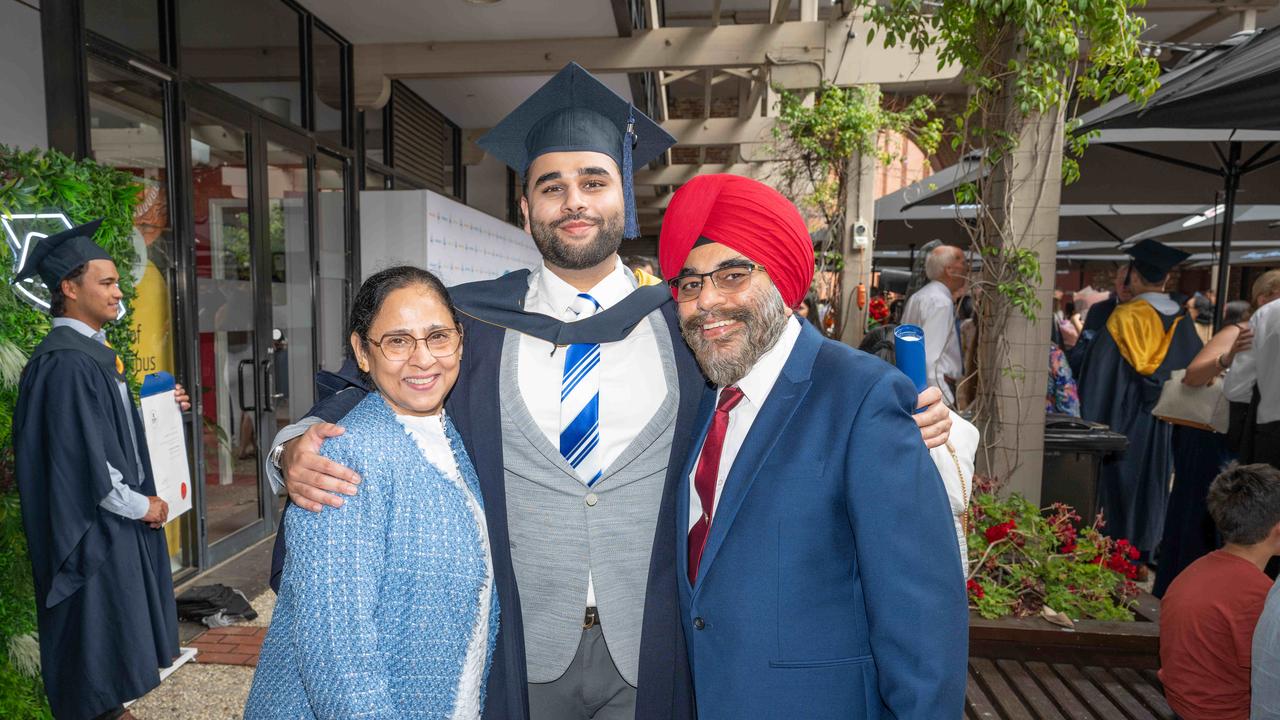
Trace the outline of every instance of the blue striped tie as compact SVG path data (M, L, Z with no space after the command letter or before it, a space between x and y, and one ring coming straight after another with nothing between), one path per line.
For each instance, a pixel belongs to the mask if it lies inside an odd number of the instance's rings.
M600 348L598 344L581 343L569 345L566 354L561 390L561 414L560 451L585 484L591 486L601 478L603 467L600 459L599 438L599 376ZM571 308L579 319L593 315L601 306L590 295L583 293L578 295Z

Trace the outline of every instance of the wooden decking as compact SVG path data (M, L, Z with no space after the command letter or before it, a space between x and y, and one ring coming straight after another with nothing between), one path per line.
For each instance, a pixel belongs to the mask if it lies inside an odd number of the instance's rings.
M1154 670L1123 667L1079 666L1074 664L985 658L970 658L965 718L973 720L1175 720L1176 716L1167 705Z
M1156 671L1159 666L1159 601L1144 593L1137 602L1135 622L1078 622L1073 630L1062 629L1037 618L990 620L971 617L966 719L976 720L1176 720L1163 695Z

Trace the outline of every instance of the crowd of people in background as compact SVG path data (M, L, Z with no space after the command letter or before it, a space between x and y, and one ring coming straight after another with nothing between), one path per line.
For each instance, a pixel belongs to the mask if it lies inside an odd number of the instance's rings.
M1274 584L1280 551L1280 309L1280 269L1254 277L1244 299L1227 302L1215 329L1217 295L1209 287L1180 293L1169 280L1188 254L1154 240L1144 240L1125 250L1131 258L1116 269L1109 290L1054 291L1045 404L1049 422L1074 421L1124 434L1128 449L1106 456L1097 479L1098 503L1109 537L1128 540L1140 553L1140 576L1166 605L1162 615L1162 677L1171 706L1186 720L1223 717L1280 718L1280 593ZM979 292L968 280L970 261L959 247L937 246L925 255L923 269L927 283L905 298L885 290L872 292L888 310L867 334L861 349L891 358L894 327L901 322L922 327L926 341L929 384L941 389L951 407L963 412L973 399ZM1218 427L1153 413L1163 394L1230 406Z

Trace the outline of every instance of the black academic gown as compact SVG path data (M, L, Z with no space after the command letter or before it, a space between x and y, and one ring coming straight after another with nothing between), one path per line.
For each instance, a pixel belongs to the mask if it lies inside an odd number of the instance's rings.
M1106 323L1115 307L1117 302L1113 292L1107 299L1094 304L1089 309L1083 322L1082 330L1076 344L1070 349L1064 352L1074 377L1079 378L1083 372L1083 368L1089 349L1099 333L1105 329Z
M121 471L125 484L145 495L156 495L140 417L135 408L123 406L116 381L115 352L70 328L55 328L35 350L22 375L13 427L17 479L35 584L43 682L54 714L59 720L91 718L147 693L159 684L159 669L169 666L178 653L177 620L165 533L98 507L111 489L107 463ZM144 475L141 479L128 424L133 423Z
M501 614L500 625L487 686L485 720L521 720L528 717L527 680L520 601L509 546L499 391L500 365L507 327L558 343L619 341L653 309L661 308L669 328L677 366L680 397L672 447L652 551L642 630L636 720L681 720L694 718L692 682L679 610L675 548L676 502L680 470L689 452L696 412L706 381L682 337L669 289L664 284L639 288L620 303L588 319L568 324L547 316L522 311L528 288L528 271L517 271L495 280L464 284L449 290L462 315L465 341L459 377L445 407L461 436L477 472L484 503ZM335 423L369 390L348 372L326 377L326 384L334 389L345 379L349 387L311 409L307 414ZM277 535L273 563L272 587L277 587L285 551L282 528Z
M1141 375L1125 360L1108 328L1104 325L1090 347L1078 381L1083 419L1106 424L1129 439L1125 453L1105 459L1100 469L1098 499L1106 520L1105 533L1111 537L1128 539L1148 558L1161 538L1172 467L1171 426L1151 414L1165 382L1173 370L1186 368L1203 345L1185 312L1180 310L1175 316L1159 314L1166 332L1177 317L1183 317L1175 331L1167 353L1155 372L1148 376Z

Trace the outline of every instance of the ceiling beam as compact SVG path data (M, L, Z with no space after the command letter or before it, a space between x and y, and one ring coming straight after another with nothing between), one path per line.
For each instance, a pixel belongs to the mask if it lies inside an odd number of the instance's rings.
M770 4L770 8L769 15L773 24L780 24L786 22L790 7L790 0L769 0Z
M766 176L777 167L768 163L743 163L713 164L687 164L671 165L653 170L639 170L634 175L634 181L637 186L652 186L681 185L700 175L724 173L757 178Z
M1204 17L1185 28L1168 37L1166 42L1175 43L1186 41L1201 33L1210 29L1228 19L1232 13L1226 11L1218 10Z
M676 138L679 146L729 145L744 143L766 143L772 141L772 130L775 122L775 118L755 117L750 119L726 118L694 119L670 119L661 126Z
M777 25L724 25L716 27L664 27L635 31L631 37L619 37L428 43L397 43L358 45L354 48L356 105L362 108L380 108L389 96L390 79L406 79L495 75L552 74L573 59L594 73L619 73L772 67L771 80L791 90L816 88L826 75L840 86L877 83L889 91L904 89L932 89L931 83L952 82L959 74L958 68L937 69L937 52L915 53L908 48L868 47L866 39L870 25L851 16L836 22L788 22Z
M362 107L380 107L386 100L380 96L388 80L489 75L552 74L572 60L595 73L617 73L758 67L777 60L789 63L822 63L826 38L826 23L816 22L774 25L659 28L635 31L631 37L619 37L430 43L400 43L357 45L354 49L357 104Z
M654 29L662 26L662 19L658 4L658 0L644 0L644 16L646 29Z
M1280 0L1225 0L1202 2L1186 2L1182 0L1151 0L1136 11L1142 14L1157 12L1207 12L1211 11L1236 12L1246 9L1254 9L1265 10L1280 6Z

